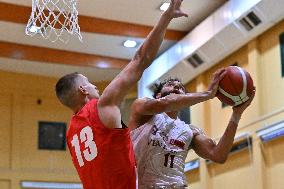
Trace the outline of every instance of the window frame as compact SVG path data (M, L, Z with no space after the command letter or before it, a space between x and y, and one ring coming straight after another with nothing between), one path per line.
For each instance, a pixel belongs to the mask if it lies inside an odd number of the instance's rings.
M280 54L281 68L281 76L284 77L284 32L282 32L279 36L280 50Z

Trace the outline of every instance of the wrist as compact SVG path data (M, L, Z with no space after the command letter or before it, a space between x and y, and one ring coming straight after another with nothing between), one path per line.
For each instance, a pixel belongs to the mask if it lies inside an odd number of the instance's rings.
M167 11L164 12L163 15L166 19L170 21L171 20L173 19L173 16L171 12L167 10Z

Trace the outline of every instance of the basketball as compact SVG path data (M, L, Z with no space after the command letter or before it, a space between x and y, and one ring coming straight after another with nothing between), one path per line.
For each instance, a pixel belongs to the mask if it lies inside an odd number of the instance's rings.
M216 95L219 100L224 103L231 106L236 106L241 104L247 101L252 94L254 89L253 81L249 73L245 70L237 66L230 66L226 68L226 73L225 75L220 82L219 85L218 91Z

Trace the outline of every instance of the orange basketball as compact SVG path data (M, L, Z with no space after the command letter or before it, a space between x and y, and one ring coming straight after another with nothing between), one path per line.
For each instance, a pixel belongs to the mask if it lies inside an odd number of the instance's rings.
M226 73L224 77L220 82L218 91L216 95L217 96L219 100L228 105L232 106L236 106L241 104L247 101L252 94L254 89L253 81L249 73L243 69L237 66L230 66L226 68Z

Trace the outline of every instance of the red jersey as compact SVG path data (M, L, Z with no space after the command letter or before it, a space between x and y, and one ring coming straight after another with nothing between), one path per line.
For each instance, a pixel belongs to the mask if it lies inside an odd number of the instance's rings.
M97 99L88 102L77 114L73 116L67 133L67 142L72 158L73 163L76 168L84 188L85 189L136 189L136 173L134 152L130 137L130 133L129 129L112 129L105 127L99 118L97 107Z

